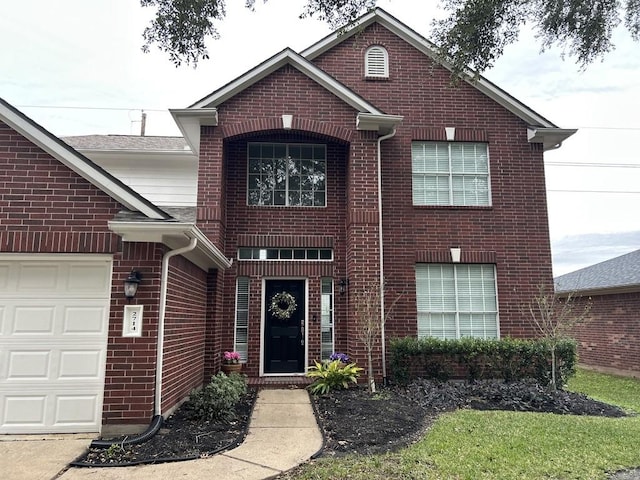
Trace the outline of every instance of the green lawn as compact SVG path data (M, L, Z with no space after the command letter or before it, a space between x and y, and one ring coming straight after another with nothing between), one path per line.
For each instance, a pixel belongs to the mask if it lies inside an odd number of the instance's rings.
M463 410L441 416L423 439L414 445L393 454L370 456L350 456L338 459L323 459L310 463L286 478L325 480L347 479L354 480L381 479L606 479L607 473L625 468L640 467L640 416L615 419L593 417L511 412L488 412ZM595 398L618 405L630 411L640 411L640 380L629 379L581 371L570 384L570 390L583 392Z

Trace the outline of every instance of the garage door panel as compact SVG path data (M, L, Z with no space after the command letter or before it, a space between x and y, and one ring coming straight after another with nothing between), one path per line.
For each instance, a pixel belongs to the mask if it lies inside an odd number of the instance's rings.
M23 299L7 299L14 302L3 309L3 318L12 319L5 332L14 336L28 336L35 340L37 336L68 335L95 336L103 337L106 333L108 327L105 321L109 308L105 305L96 305L97 299L74 299L73 305L60 305L61 299L39 299L35 300Z
M111 286L111 260L105 256L92 258L82 255L13 256L0 254L0 284L6 288L0 288L0 434L96 432L100 430L103 397Z
M44 306L37 306L29 305L25 302L21 302L21 304L15 305L13 309L13 324L10 330L13 335L53 335L54 331L54 323L56 311L55 307L50 305Z
M94 394L81 395L75 394L59 395L55 398L55 409L53 426L73 425L76 426L80 425L89 426L95 424L95 417L101 413L98 410L98 397Z
M3 405L0 409L0 417L2 421L2 427L0 431L28 433L53 433L96 432L95 418L100 415L101 400L95 393L71 392L66 393L34 394L7 395Z
M6 358L6 372L2 373L0 377L8 384L14 382L27 387L45 383L56 389L56 382L59 388L70 382L84 383L91 380L101 384L104 375L105 353L104 346L99 344L79 346L67 340L64 345L60 345L53 347L48 346L46 350L41 347L25 344L12 345L0 353L0 359Z
M81 302L77 302L73 307L65 307L63 315L64 319L62 327L62 333L66 335L92 335L102 336L106 334L107 325L104 319L106 315L106 307L95 306L95 302L85 301L85 305L77 305Z
M45 428L45 423L47 400L47 395L39 394L23 394L19 395L6 395L2 414L2 427L22 427L26 426L40 428Z
M69 350L60 352L60 361L59 374L58 378L61 380L88 380L92 379L99 380L102 378L102 369L104 357L102 349L94 350Z
M17 283L16 287L18 291L35 293L42 292L48 292L58 289L58 284L61 279L61 266L59 263L39 264L34 264L35 262L28 263L19 265L16 274L16 279Z
M30 351L18 350L10 350L8 356L9 359L8 364L7 381L46 381L50 380L51 364L51 353L49 350L41 351L34 350Z
M111 279L110 272L104 269L104 266L99 264L93 265L85 265L77 263L70 265L67 274L67 288L75 292L79 295L87 294L100 295L110 291Z

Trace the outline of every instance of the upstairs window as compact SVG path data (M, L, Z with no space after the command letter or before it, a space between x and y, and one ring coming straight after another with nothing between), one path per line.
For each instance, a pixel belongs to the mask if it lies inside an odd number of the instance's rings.
M376 45L368 48L365 54L365 77L387 78L389 77L388 58L388 54L385 48Z
M249 143L248 148L248 205L271 206L298 206L321 207L326 206L326 145L296 144L256 143Z
M484 206L491 206L488 151L487 145L482 143L440 142L412 142L412 169L413 205Z

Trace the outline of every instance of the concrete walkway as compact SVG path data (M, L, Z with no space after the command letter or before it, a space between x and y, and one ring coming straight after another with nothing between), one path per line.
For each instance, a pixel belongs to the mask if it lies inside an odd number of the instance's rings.
M58 469L50 470L50 476L37 475L28 469L39 463L44 452L29 451L23 447L29 442L12 442L23 444L19 471L16 467L7 469L0 463L0 471L9 473L9 480L36 479L49 480L55 478L66 480L84 479L101 480L155 480L167 478L179 479L228 478L243 480L257 480L271 478L307 460L322 447L322 438L310 402L308 394L305 390L261 390L258 395L245 442L237 448L207 458L190 461L128 467L70 468L59 477L55 476L67 463L75 459L83 450L64 459ZM5 452L0 444L0 458L5 457ZM84 440L84 449L89 444Z

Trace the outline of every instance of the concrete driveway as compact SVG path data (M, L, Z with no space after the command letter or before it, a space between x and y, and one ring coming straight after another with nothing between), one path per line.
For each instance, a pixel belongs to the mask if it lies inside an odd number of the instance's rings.
M12 480L51 480L56 478L60 472L66 468L68 464L82 454L88 447L95 434L73 434L71 435L0 435L0 469L3 479Z

